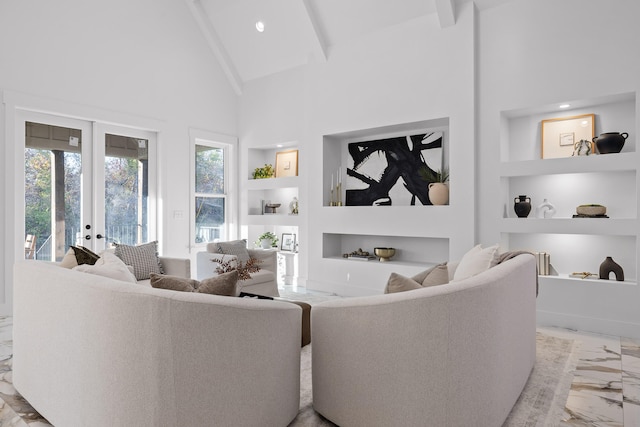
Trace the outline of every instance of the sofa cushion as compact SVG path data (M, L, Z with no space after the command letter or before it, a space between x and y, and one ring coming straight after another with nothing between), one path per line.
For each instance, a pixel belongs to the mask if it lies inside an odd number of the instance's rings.
M70 246L67 252L60 263L60 267L68 268L70 269L79 265L87 264L92 265L101 257L99 255L86 248L82 246Z
M158 257L157 246L157 241L153 241L148 243L136 246L132 246L121 244L116 244L115 251L115 255L119 257L125 264L133 266L135 274L136 280L144 280L150 278L150 273L162 274L163 272L161 264Z
M226 296L235 296L238 279L238 272L234 269L233 271L199 281L175 276L165 275L154 273L150 273L150 283L152 287L177 291L203 293Z
M481 245L476 245L465 254L460 261L454 273L453 281L459 281L476 275L496 265L499 255L498 251L499 247L497 244L486 248L482 248Z
M406 277L392 271L389 278L384 292L385 294L390 293L402 292L411 290L420 289L422 288L421 284L410 278Z
M98 275L130 283L136 283L136 278L130 271L127 265L125 265L123 261L113 254L106 251L94 264L82 264L72 268L74 270L86 273Z

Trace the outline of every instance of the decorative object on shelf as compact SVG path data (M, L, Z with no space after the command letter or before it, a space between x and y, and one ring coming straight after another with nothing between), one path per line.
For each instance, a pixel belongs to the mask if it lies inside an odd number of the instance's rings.
M597 149L600 154L617 153L621 151L628 136L628 133L624 132L623 133L615 132L605 132L596 137L592 139L595 144Z
M575 146L576 142L583 140L592 141L595 132L594 128L595 118L595 114L585 114L581 115L543 120L541 121L541 135L542 139L541 144L541 157L544 159L564 157L571 157L574 153ZM589 151L594 152L592 144Z
M296 236L295 234L287 233L282 233L282 237L281 250L283 251L287 251L291 252L295 251L296 243Z
M428 186L429 191L428 193L430 201L434 205L444 205L448 204L449 198L449 188L448 184L449 178L449 170L445 167L434 172L429 169L424 167L418 171L421 177L421 178L429 183Z
M254 243L258 245L264 249L268 249L272 247L277 247L278 239L274 233L267 231L260 235Z
M529 197L525 195L520 195L514 199L514 210L516 214L519 218L526 218L529 214L531 210L531 201Z
M593 146L592 142L585 139L581 139L574 144L574 150L572 156L587 156L593 153L592 150Z
M342 206L342 175L341 170L339 167L336 173L336 184L334 187L334 178L332 173L331 175L330 200L330 206Z
M572 216L575 218L609 218L606 214L606 207L602 205L596 204L585 204L583 205L579 205L576 209L576 214Z
M551 271L550 258L550 254L545 252L536 252L535 255L536 256L538 273L539 275L543 275L545 276L550 275Z
M395 254L395 248L377 247L375 248L374 249L374 254L379 257L380 262L386 262L390 260Z
M270 178L274 177L274 170L272 165L270 164L266 164L262 167L259 167L254 170L253 175L253 179L261 179Z
M276 209L282 205L280 203L274 204L270 203L266 203L265 206L265 214L277 214Z
M358 250L348 253L343 254L343 258L353 259L356 260L362 260L367 261L376 259L376 257L371 255L368 251L364 251L360 248L356 249Z
M556 207L545 198L544 200L543 198L543 203L539 205L536 209L536 217L539 218L551 218L555 215L556 211Z
M600 266L599 271L599 278L605 280L609 280L609 275L613 272L615 276L617 281L624 281L624 272L621 266L614 261L611 256L607 256Z
M298 215L299 211L298 210L298 199L297 197L293 197L293 198L289 205L289 213L292 215Z
M276 178L285 177L298 176L298 150L286 150L288 151L276 152L276 159L275 176Z
M595 273L585 272L574 272L570 274L570 277L585 279L591 277L595 277L599 276Z
M443 151L444 131L434 131L432 132L359 142L349 143L348 148L350 156L347 172L346 206L401 205L431 205L428 186L420 176L420 171L426 169L431 173L443 168Z

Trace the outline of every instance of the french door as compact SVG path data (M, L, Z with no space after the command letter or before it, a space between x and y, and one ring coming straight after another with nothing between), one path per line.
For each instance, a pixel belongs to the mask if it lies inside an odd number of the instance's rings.
M19 131L24 135L24 209L25 257L53 261L61 259L71 245L81 245L99 251L116 243L138 244L155 238L155 159L156 133L136 129L21 110L18 116Z

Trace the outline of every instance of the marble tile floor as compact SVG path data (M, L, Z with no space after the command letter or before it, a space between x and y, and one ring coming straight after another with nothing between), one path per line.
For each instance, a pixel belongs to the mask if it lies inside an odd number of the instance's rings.
M573 358L575 362L572 384L567 398L562 418L547 427L557 426L640 427L640 340L601 335L565 329L546 327L539 327L538 331L545 334L575 341ZM10 371L12 348L12 317L0 317L0 427L42 427L50 425L41 417L21 398L12 385ZM320 294L311 291L300 293Z

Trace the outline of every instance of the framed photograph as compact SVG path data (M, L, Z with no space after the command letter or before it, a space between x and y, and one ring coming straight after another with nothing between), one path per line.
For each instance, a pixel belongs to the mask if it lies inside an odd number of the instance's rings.
M288 233L284 233L282 234L281 243L281 250L284 251L295 251L296 238L295 234Z
M575 146L583 140L587 140L591 148L591 153L594 153L594 145L592 141L595 133L595 114L585 114L581 115L543 120L541 121L541 155L543 159L566 157L570 157L573 155Z
M281 177L298 176L298 150L289 150L276 153L275 171L275 178Z

